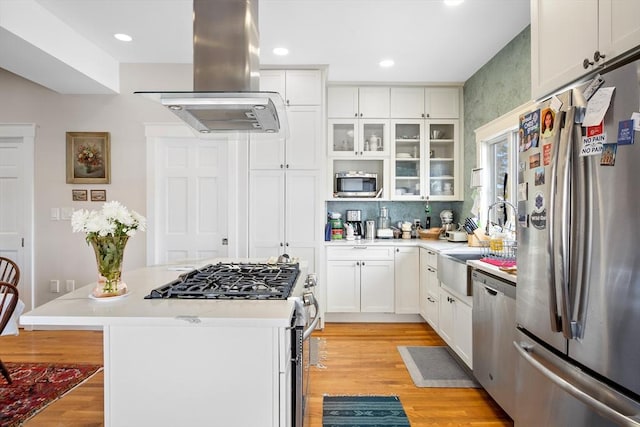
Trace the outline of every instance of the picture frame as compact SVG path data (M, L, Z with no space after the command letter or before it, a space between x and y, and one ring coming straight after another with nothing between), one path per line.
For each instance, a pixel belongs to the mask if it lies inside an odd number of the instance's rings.
M87 190L81 189L73 189L72 192L72 201L87 201Z
M106 202L106 190L98 189L100 190L93 190L93 188L90 192L92 202Z
M110 184L110 136L109 132L66 132L66 182L73 184Z

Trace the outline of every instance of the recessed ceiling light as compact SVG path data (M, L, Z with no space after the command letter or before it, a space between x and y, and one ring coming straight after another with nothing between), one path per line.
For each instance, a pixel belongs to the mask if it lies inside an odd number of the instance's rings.
M120 33L114 34L114 36L117 40L128 42L132 41L132 37L126 34Z
M448 6L457 6L463 3L465 1L463 0L444 0L444 4Z
M282 47L278 47L273 49L273 52L275 55L282 56L288 55L289 51L287 48Z
M384 59L386 60L382 60L379 64L380 67L386 67L384 68L391 67L394 65L394 61L391 59Z

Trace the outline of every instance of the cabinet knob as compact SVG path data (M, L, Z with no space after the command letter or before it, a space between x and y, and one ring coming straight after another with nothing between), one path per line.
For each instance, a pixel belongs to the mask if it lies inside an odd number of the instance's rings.
M361 112L359 116L362 117L363 117L363 114Z
M423 118L425 118L425 113L422 113L421 116Z
M280 168L283 169L284 168L284 164L280 164Z
M594 57L593 57L595 62L597 62L601 59L605 59L606 56L603 54L601 54L597 49L594 53Z
M400 252L399 248L396 248L396 252L400 253L398 252Z
M286 168L288 169L289 168L289 164L286 164L285 167Z
M288 247L289 245L288 241L287 243L286 241L285 246Z
M286 101L286 104L287 106L290 105L290 102L288 98Z
M282 242L280 242L280 247L283 247L284 246Z
M356 261L356 266L360 266L360 262L358 261Z
M588 69L588 68L595 63L591 62L590 62L588 58L585 58L583 61L583 67L584 69Z
M430 116L430 114L428 113L426 113L426 117L429 118Z
M365 264L364 260L362 263L361 261L361 265L364 266Z
M357 118L358 117L358 113L355 113L354 116L355 117Z

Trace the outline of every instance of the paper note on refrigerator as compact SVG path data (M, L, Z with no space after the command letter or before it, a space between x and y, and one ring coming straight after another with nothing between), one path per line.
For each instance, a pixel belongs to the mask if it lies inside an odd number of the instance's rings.
M615 87L608 87L606 88L600 88L591 98L588 103L586 113L582 125L586 127L598 125L603 119L609 107Z

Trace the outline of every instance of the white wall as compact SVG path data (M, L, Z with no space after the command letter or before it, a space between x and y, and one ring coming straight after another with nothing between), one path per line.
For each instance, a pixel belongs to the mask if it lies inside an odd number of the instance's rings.
M63 288L66 280L74 279L77 287L95 281L97 272L93 251L84 241L84 234L72 233L69 221L50 221L50 208L63 207L98 209L102 204L97 202L72 202L71 189L106 189L108 200L116 200L146 216L146 142L143 123L148 122L180 122L174 116L159 105L138 95L133 95L133 91L192 90L192 68L190 64L179 65L153 64L128 64L121 67L121 95L61 95L6 71L0 68L0 123L35 123L37 127L35 146L35 197L34 262L35 304L39 305L60 295L49 292L49 279L59 279ZM105 131L111 133L111 184L97 185L66 184L66 150L65 133L69 131ZM124 271L144 266L146 258L146 234L141 232L129 241L124 260Z

